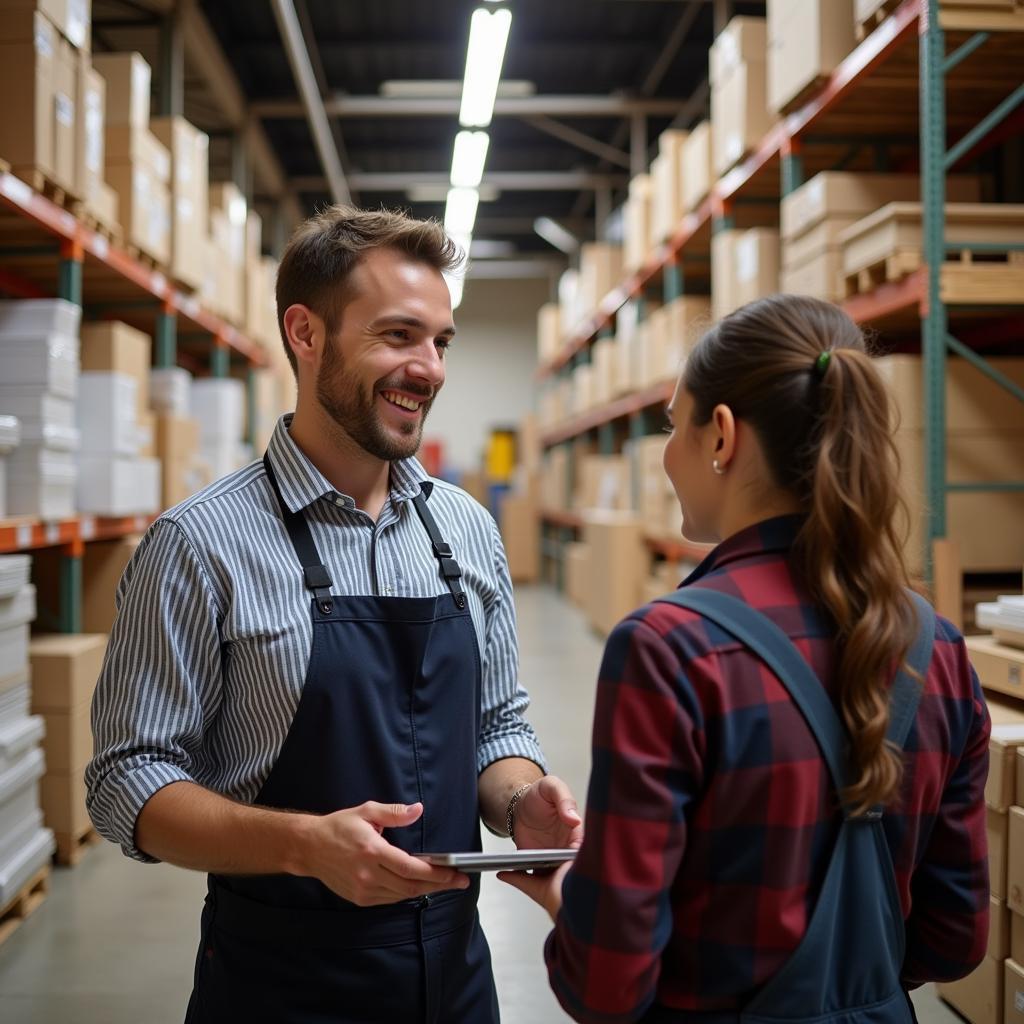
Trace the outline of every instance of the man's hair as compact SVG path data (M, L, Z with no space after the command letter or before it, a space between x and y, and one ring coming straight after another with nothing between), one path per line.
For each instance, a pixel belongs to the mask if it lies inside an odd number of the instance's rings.
M349 280L353 271L370 251L381 249L391 249L443 272L455 270L463 260L463 253L437 220L418 220L400 212L387 210L369 211L335 204L299 225L290 239L281 260L277 275L276 298L280 333L293 372L297 372L297 361L288 343L284 325L284 313L293 304L304 304L323 319L328 336L338 329L344 307L352 298Z

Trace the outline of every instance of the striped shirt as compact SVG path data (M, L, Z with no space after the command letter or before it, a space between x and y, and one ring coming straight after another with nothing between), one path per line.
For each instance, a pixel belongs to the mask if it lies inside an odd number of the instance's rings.
M86 771L87 809L97 830L136 860L151 860L134 843L135 822L146 800L169 782L191 781L242 802L252 803L273 768L300 700L312 644L311 599L264 466L259 460L213 484L164 514L151 526L126 569L115 597L118 610L92 707L95 754ZM429 477L414 458L391 463L389 495L376 523L330 484L291 439L287 415L279 421L267 450L285 502L291 511L303 511L337 594L423 598L449 593L426 532L411 500ZM529 699L518 681L518 652L512 589L503 547L494 519L463 490L434 479L428 505L460 565L482 663L482 718L477 759L479 772L498 759L517 756L545 765L535 734L523 717Z

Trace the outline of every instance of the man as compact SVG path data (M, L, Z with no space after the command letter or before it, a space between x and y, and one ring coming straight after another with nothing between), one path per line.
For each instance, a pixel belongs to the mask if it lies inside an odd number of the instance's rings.
M297 411L279 422L264 459L225 478L160 517L147 534L118 589L119 611L92 710L97 752L87 771L89 811L98 830L136 860L160 860L210 873L188 1022L498 1021L489 953L475 914L479 880L420 860L419 853L479 849L479 819L524 847L577 845L582 823L566 785L546 774L537 738L522 717L528 698L518 684L514 613L507 567L494 521L464 492L427 476L415 458L428 410L445 380L445 353L454 334L449 293L441 272L457 266L459 252L438 224L335 206L300 227L283 256L276 285L280 330L298 382Z

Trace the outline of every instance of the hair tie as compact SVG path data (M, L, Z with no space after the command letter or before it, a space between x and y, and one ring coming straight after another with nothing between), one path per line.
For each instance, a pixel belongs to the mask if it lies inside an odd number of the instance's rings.
M817 358L813 366L815 374L820 378L823 377L829 366L831 358L831 351L825 349Z

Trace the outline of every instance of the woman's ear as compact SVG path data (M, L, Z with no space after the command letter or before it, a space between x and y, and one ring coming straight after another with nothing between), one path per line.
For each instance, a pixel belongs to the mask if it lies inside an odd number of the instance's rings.
M736 438L736 421L730 408L723 403L714 408L712 415L710 435L712 439L713 455L722 469L726 468L732 460L735 454Z

